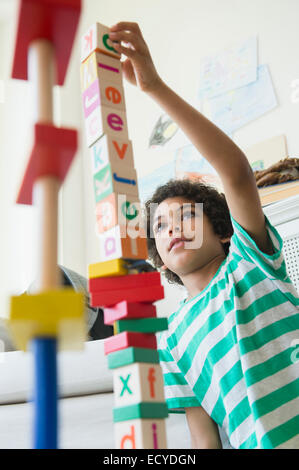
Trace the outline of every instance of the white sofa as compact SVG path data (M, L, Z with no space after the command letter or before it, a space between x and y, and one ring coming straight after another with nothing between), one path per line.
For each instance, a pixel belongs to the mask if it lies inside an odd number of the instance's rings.
M113 402L112 371L107 368L107 361L103 349L104 340L86 341L84 351L72 352L62 352L58 354L59 391L61 398L59 402L59 448L70 448L114 449L114 444L112 414ZM0 352L0 449L31 448L31 427L33 412L30 400L32 385L32 354L20 351ZM190 449L190 440L185 414L170 414L166 421L167 431L168 448L175 449ZM229 447L225 438L221 435L225 449Z

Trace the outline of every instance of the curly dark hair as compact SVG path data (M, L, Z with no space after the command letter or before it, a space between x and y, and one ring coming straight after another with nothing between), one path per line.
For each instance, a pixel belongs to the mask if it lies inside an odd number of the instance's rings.
M203 211L208 217L212 225L214 232L222 238L230 237L234 232L230 217L229 210L224 193L220 193L217 189L212 186L202 182L196 181L191 181L187 179L171 179L165 184L158 187L150 199L145 202L147 244L148 248L149 258L153 263L156 268L160 268L164 264L157 250L154 236L152 234L152 223L151 204L161 204L166 198L181 197L185 198L191 202L203 203ZM163 272L169 283L184 285L179 276L168 269ZM229 251L230 243L229 241L222 244L225 255L227 256Z

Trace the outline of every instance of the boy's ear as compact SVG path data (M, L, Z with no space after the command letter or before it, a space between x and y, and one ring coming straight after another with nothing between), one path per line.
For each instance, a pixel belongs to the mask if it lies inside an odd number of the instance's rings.
M231 237L230 235L229 237L223 238L220 239L220 241L224 243L230 241Z
M167 270L167 266L165 265L163 265L159 268L162 268L160 269L164 271Z

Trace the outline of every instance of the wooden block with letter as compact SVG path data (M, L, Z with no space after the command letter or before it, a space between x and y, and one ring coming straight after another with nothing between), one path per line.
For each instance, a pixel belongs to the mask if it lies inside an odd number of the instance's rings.
M97 52L93 52L81 65L80 69L81 81L81 89L83 93L96 79L104 80L102 81L116 83L121 85L123 84L121 63L119 60Z
M86 134L86 138L88 147L90 147L100 138L105 134L109 134L113 138L124 140L128 140L128 133L126 113L122 110L117 110L111 107L105 106L101 106L97 105L85 119Z
M123 165L127 167L134 167L133 151L132 147L132 143L129 139L125 140L116 139L107 134L108 135L104 135L93 144L90 149L92 161L93 174L99 171L104 167L109 164L113 166Z
M96 79L83 93L82 97L83 103L83 107L84 117L86 118L99 106L104 106L112 108L116 110L122 110L124 113L126 110L125 103L124 90L122 84L117 84L109 82Z
M97 233L101 233L117 225L126 225L129 227L139 227L142 222L141 216L142 214L139 201L136 196L124 195L123 194L111 193L111 194L96 204Z
M104 354L106 355L112 352L116 351L130 347L140 347L152 349L157 349L157 343L155 334L150 334L130 332L125 332L109 337L104 340Z
M113 47L113 43L109 38L109 28L102 24L97 22L93 24L83 36L81 42L81 62L83 62L92 52L97 51L115 58L120 59L121 54L116 51Z
M159 364L159 355L157 350L146 348L132 347L128 347L130 348L123 349L119 351L115 351L107 355L108 361L108 369L114 369L134 363L152 363Z
M144 230L140 228L135 229L135 227L118 225L98 235L99 241L99 246L101 259L104 261L120 258L139 259L148 259L147 241L144 235Z
M115 193L130 195L135 196L135 199L138 199L138 186L136 170L133 168L125 166L113 166L109 164L103 168L99 171L93 175L94 188L95 198L95 202L98 203L99 202L114 192Z
M164 387L162 370L160 364L142 363L137 362L113 370L113 379L114 401L115 406L118 407L126 406L142 402L164 402Z
M133 419L131 420L118 422L114 424L115 449L163 449L167 448L166 430L165 419Z

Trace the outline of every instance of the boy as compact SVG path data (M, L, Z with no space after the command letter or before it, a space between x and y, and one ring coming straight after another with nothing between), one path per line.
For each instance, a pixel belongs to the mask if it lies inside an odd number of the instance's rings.
M115 49L127 57L122 66L125 78L155 100L178 125L198 150L213 166L222 180L225 197L206 185L184 181L172 181L157 189L151 200L146 203L147 210L155 202L155 209L153 227L148 220L148 240L151 256L156 266L164 270L169 280L183 284L187 289L188 297L178 310L169 317L169 330L159 336L159 352L164 375L166 400L170 409L185 409L193 448L221 448L217 425L223 427L233 448L299 448L298 362L293 360L293 345L299 337L299 297L287 274L282 252L282 239L262 211L254 175L244 154L222 131L173 92L161 79L156 71L147 46L137 23L121 22L110 28L110 38ZM201 203L203 211L198 210L197 203ZM198 221L202 228L199 234Z

